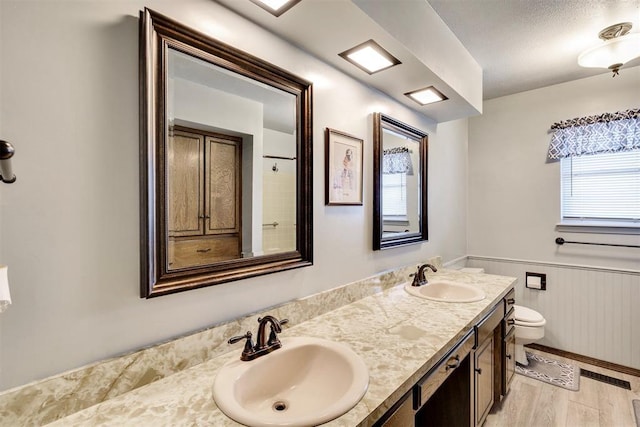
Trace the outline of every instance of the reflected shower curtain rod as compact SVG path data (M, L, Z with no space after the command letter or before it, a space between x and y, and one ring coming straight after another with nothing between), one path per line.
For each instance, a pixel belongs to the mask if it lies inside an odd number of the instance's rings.
M600 246L625 247L632 248L640 248L640 246L638 245L613 244L607 243L601 243L583 242L569 241L565 240L561 237L559 237L555 239L555 243L559 245L562 245L566 243L569 244L595 245Z

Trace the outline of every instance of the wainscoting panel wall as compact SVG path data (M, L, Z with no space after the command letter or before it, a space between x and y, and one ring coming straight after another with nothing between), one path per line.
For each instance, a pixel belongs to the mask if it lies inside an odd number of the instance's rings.
M515 288L517 304L529 307L541 313L546 318L545 338L538 343L551 347L638 369L640 369L640 271L607 269L582 266L475 256L468 256L467 267L483 267L487 273L517 277L518 281ZM543 291L525 288L525 272L546 274L547 290Z

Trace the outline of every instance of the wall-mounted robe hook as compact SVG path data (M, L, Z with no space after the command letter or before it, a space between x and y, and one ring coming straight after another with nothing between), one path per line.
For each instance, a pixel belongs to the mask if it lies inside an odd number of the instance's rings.
M16 181L16 177L13 173L12 169L11 160L15 152L15 150L11 143L6 141L0 140L0 181L7 183L12 183Z

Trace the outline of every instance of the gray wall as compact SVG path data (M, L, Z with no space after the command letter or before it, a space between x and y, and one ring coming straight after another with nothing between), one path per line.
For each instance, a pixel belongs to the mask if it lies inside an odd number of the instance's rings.
M0 316L0 386L2 390L177 336L266 307L338 286L398 266L441 254L445 261L466 255L467 120L435 124L286 43L209 0L159 1L45 1L0 1L0 108L1 138L11 141L17 149L13 164L19 181L12 185L0 185L0 262L9 265L13 305ZM139 299L138 94L138 11L147 6L314 82L314 178L315 266L148 300ZM429 132L430 242L376 253L371 250L372 206L372 116L377 110ZM324 131L327 126L364 138L364 207L325 207L324 202Z
M555 244L555 237L562 235L567 240L636 244L640 244L640 235L616 235L560 233L554 229L560 218L560 189L559 162L546 162L546 155L551 136L548 132L552 123L572 118L636 108L640 97L640 66L623 70L613 79L609 71L597 76L495 99L485 102L483 115L469 120L469 179L468 244L469 254L496 257L555 262L640 270L640 257L637 249L627 248L564 246L560 247Z
M485 103L483 116L469 119L469 162L468 247L471 266L484 267L488 273L517 276L516 297L519 303L539 311L546 318L545 337L540 343L556 348L640 369L640 336L638 312L634 306L640 298L640 254L639 249L572 245L556 246L555 237L562 236L567 240L640 245L640 235L627 235L559 232L554 229L560 218L560 189L559 162L546 163L546 155L550 137L548 130L553 123L562 120L638 107L640 96L640 66L624 70L613 80L609 71L597 76L495 99ZM547 291L526 289L524 284L526 272L547 273Z

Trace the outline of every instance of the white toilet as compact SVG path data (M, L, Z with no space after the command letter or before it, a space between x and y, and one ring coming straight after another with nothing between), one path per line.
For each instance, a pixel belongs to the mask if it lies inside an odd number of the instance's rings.
M528 365L528 362L523 345L531 343L544 337L544 328L546 321L542 315L536 311L526 307L514 305L515 327L515 358L516 362L522 365Z

